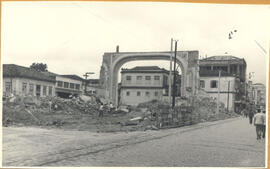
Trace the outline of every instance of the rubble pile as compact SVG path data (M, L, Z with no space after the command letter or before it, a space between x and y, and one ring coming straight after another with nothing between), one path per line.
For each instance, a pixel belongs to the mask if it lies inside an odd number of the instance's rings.
M199 122L219 120L229 118L235 116L235 114L225 111L224 105L220 105L220 113L216 114L216 101L210 98L204 97L199 97L180 100L178 98L175 108L171 109L168 102L155 100L148 102L139 104L137 107L121 106L117 109L110 109L108 105L104 105L102 116L100 116L100 109L99 101L93 97L86 96L74 98L66 99L55 97L35 97L29 96L23 97L15 96L8 99L3 103L3 125L6 126L14 125L33 126L60 128L101 132L131 131L146 130L156 130L164 128L176 127L194 124Z
M60 98L56 97L41 97L39 98L31 96L22 97L20 96L14 96L6 101L3 105L3 125L7 126L15 124L32 125L39 125L44 126L53 125L58 127L63 125L65 120L75 119L74 117L68 115L80 115L84 114L93 115L97 114L99 107L97 103L89 101L86 102L79 98L65 99Z
M238 115L232 112L228 112L225 107L223 103L220 103L219 108L219 113L216 113L217 108L217 104L215 99L209 97L202 96L192 97L182 100L178 99L175 108L171 109L168 103L160 101L154 100L146 103L142 103L137 106L141 108L146 108L151 116L142 119L150 119L150 125L156 128L161 128L176 127L195 124L200 122L211 121L221 120L233 117L237 117Z
M236 113L230 112L227 111L224 104L222 103L219 104L219 112L217 115L217 103L215 99L208 97L194 97L193 103L192 103L194 110L193 110L198 119L199 122L209 121L222 120L227 118L236 117L237 115Z

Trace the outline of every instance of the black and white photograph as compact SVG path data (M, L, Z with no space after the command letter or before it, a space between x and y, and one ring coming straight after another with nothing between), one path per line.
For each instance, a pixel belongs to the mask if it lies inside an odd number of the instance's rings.
M11 167L160 167L267 167L268 124L268 84L270 37L270 5L194 3L174 2L130 2L74 1L2 1L1 25L2 143L2 167Z

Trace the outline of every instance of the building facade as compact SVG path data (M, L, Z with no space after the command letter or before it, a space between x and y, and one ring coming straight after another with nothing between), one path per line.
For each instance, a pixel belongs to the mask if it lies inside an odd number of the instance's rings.
M102 95L103 91L100 85L100 80L98 79L87 79L83 84L83 89L84 93L88 94L89 95L93 95L98 96L103 95L103 93Z
M55 77L51 76L46 73L40 72L26 67L20 66L13 64L3 64L3 96L17 95L24 96L28 96L28 95L40 97L51 96L55 96Z
M131 105L137 105L140 103L147 102L153 100L161 100L163 96L168 96L168 85L169 71L160 68L156 66L137 66L137 67L130 69L122 69L121 72L121 83L119 86L119 93L120 97L118 98L120 104ZM180 87L178 83L178 89L177 93L181 92L180 91Z
M226 109L230 111L234 111L239 112L237 105L236 106L237 102L236 102L239 98L238 90L239 90L240 79L233 76L229 75L225 72L221 72L221 75L219 79L218 75L219 77L218 72L214 71L213 70L210 74L209 70L206 74L206 72L200 72L200 89L204 91L211 97L217 100L219 94L219 99L220 103L223 103Z
M223 92L227 92L227 97L229 101L230 102L224 100L225 96L225 94L223 98L220 93L220 100L221 98L227 107L227 102L229 103L229 110L237 112L240 112L246 105L246 97L247 89L245 84L246 82L246 68L247 66L245 60L234 56L228 55L222 55L218 56L213 56L208 58L202 59L199 62L200 68L199 72L200 76L200 80L206 77L209 77L209 81L217 79L219 75L219 71L221 71L221 77L220 88L224 88L222 86L228 86L228 82L225 81L230 81L231 85L228 87L231 89L224 90L227 88L225 87ZM215 90L216 89L212 89L207 92L214 92L211 90Z
M69 98L70 95L74 96L78 96L82 94L83 92L83 88L82 86L84 79L76 75L56 75L56 81L55 90L56 96L64 98Z
M254 103L255 104L257 108L265 109L266 103L266 89L264 84L258 83L254 83L256 84L252 84L252 95Z

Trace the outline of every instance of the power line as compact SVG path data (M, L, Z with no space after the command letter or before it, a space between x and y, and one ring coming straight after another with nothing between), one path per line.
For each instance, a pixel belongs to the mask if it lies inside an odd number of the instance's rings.
M267 54L266 50L255 40L254 41L257 45L257 46L261 47L259 48L265 53L263 54Z

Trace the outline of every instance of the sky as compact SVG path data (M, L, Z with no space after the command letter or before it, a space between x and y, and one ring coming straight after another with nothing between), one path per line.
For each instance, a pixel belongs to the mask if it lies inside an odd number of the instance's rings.
M247 65L247 73L254 72L253 82L266 84L266 76L269 54L263 51L269 52L270 26L270 5L244 5L202 4L159 2L74 2L2 2L2 39L1 48L2 64L15 64L29 67L33 62L46 63L49 71L59 74L75 74L81 76L86 72L95 72L89 78L99 78L99 73L102 62L102 57L105 52L114 52L118 44L121 52L160 51L170 51L170 38L178 39L178 50L198 50L201 58L226 54L246 59ZM122 67L131 68L137 65L150 66L156 65L168 69L169 61L128 62ZM228 34L233 30L238 30L233 34L232 39L228 39Z

